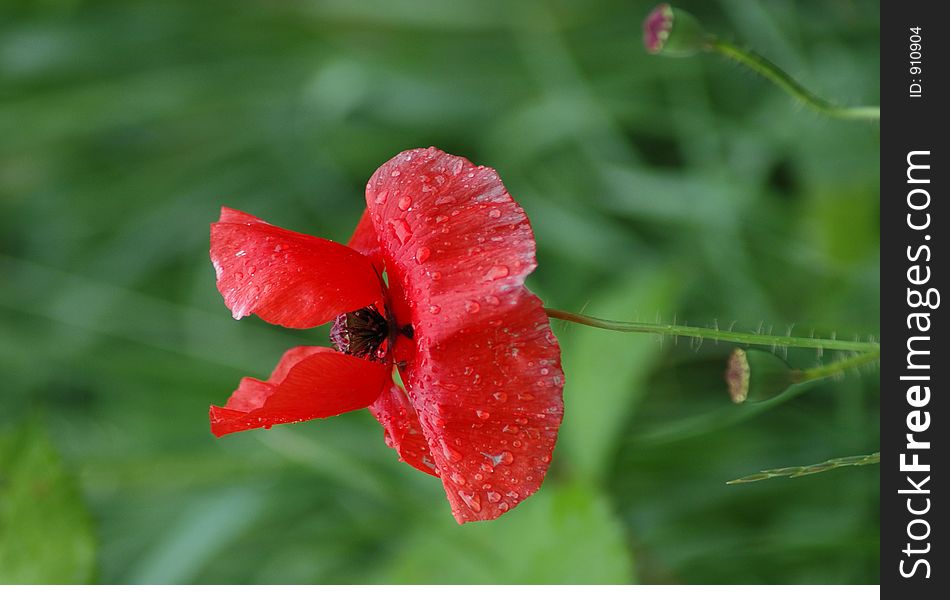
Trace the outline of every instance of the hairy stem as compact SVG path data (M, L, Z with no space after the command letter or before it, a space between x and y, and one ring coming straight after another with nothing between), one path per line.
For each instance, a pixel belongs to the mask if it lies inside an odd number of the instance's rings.
M766 346L812 348L827 350L840 350L871 353L880 351L880 345L876 342L866 342L830 339L795 337L765 334L740 332L701 327L654 324L638 322L626 322L607 320L550 308L545 308L547 315L552 318L602 329L623 332L649 333L668 336L715 340L743 344Z
M795 372L794 377L794 383L803 383L837 375L844 373L849 370L857 368L878 361L880 357L880 349L854 355L848 358L825 365Z
M772 82L784 91L810 108L820 113L833 118L858 120L880 120L880 108L876 106L842 107L827 101L813 94L780 68L767 59L752 51L742 49L726 41L711 37L707 46L708 50L738 62Z

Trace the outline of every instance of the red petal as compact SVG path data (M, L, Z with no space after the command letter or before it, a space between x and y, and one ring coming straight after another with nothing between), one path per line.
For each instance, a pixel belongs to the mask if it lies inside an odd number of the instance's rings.
M535 266L535 241L526 215L507 192L495 170L431 149L405 151L379 168L367 185L367 204L389 275L391 302L399 323L412 323L416 348L403 375L413 403L458 522L496 518L538 489L547 470L563 411L560 351L540 301L522 285Z
M236 320L253 313L271 323L294 328L311 328L326 322L341 314L373 304L381 297L379 278L367 258L341 244L275 227L253 216L223 207L220 221L211 225L211 258L217 272L217 286Z
M328 417L368 406L378 397L390 375L391 365L368 361L339 353L329 348L313 347L296 347L286 352L266 382L251 378L242 378L238 388L230 397L225 407L211 406L210 411L211 431L217 437L238 431Z
M383 266L378 239L368 211L364 210L360 220L349 241L348 246L356 250L370 259L379 272L382 272Z
M402 389L394 384L383 391L379 398L369 408L372 414L384 426L386 443L397 452L401 460L421 471L436 476L434 469L435 464L432 458L416 413Z
M518 300L497 313L497 320L464 329L436 344L419 337L416 358L403 373L411 400L418 412L424 433L456 519L461 522L496 518L538 490L548 469L563 414L562 390L563 374L560 364L560 350L539 300L525 290Z

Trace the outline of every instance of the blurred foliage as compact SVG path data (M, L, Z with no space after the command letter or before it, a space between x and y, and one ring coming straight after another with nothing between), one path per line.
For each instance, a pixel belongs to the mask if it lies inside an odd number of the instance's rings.
M496 167L535 225L540 267L528 283L551 306L605 317L742 327L865 336L878 334L878 128L869 124L831 122L797 107L768 84L713 56L679 60L647 56L638 29L651 3L634 0L386 0L238 1L12 0L0 6L0 428L0 580L83 581L94 571L85 507L92 513L97 580L106 583L586 582L701 583L875 583L878 579L878 469L871 466L736 487L724 482L763 469L873 452L879 447L877 374L872 369L754 406L732 406L721 381L727 347L556 326L566 366L565 425L548 480L537 496L497 522L455 526L439 482L398 463L367 412L215 440L208 433L207 406L224 401L242 375L264 376L289 345L326 343L326 331L285 331L253 319L234 323L218 296L208 255L208 226L223 203L299 231L345 241L361 212L363 186L376 167L404 148L433 145ZM827 98L844 103L878 103L878 3L860 0L681 2L714 32L755 48ZM804 369L832 356L788 351L791 365ZM41 481L47 500L21 508ZM30 551L30 569L6 559Z
M95 561L95 547L91 522L73 477L65 471L50 441L40 426L28 421L15 433L8 433L0 438L0 583L11 584L56 583L72 584L89 582L92 577Z

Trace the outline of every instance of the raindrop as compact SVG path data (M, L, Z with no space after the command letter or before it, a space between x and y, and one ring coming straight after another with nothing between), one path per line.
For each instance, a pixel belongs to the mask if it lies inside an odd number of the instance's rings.
M486 411L479 410L475 410L476 414L479 419L484 420L488 420L490 417L490 413Z
M389 222L401 245L405 242L411 234L411 230L407 222L403 219L395 219Z
M478 313L480 309L480 305L477 301L471 300L467 300L465 303L465 309L468 313L473 314Z
M437 305L431 305L429 308L429 312L432 314L437 314L441 312L441 308Z
M464 485L466 484L466 480L463 476L456 472L457 473L452 473L451 477L452 481L459 485Z
M481 505L479 497L475 494L471 494L466 492L462 490L458 490L458 495L472 511L479 512L481 509Z
M443 453L446 459L452 462L457 462L462 459L462 455L457 451L449 446L445 440L441 440L441 445Z
M503 391L497 391L493 393L493 396L497 401L502 402L506 401L508 397L507 393Z
M496 296L492 295L490 295L485 298L485 302L490 305L493 306L497 306L500 304L500 300Z
M441 272L437 271L433 271L429 273L430 278L434 281L436 281L440 280L442 276Z
M375 203L379 205L384 204L388 197L388 190L383 190L375 196Z
M497 509L502 512L509 510L509 504L505 502L501 502L497 505Z
M402 210L407 210L412 205L413 200L411 196L406 195L401 197L398 202L398 207Z
M391 172L391 176L394 177L398 177L402 174L401 173L398 169L396 169Z
M500 454L500 461L502 464L509 465L514 462L514 457L511 452L505 451Z
M486 280L496 280L509 275L510 271L508 267L501 265L497 265L492 267L486 272L485 276Z
M431 251L427 247L423 246L416 251L415 258L417 264L422 264L431 256Z
M497 209L493 209L489 211L489 216L493 218L499 218L501 215L501 211Z
M282 251L282 247L280 244L276 244L273 249L274 253L279 253Z
M237 257L241 257L246 255L246 250L243 250L243 249L239 251L233 256Z
M487 491L486 496L490 502L496 503L500 501L502 497L498 492L494 491Z

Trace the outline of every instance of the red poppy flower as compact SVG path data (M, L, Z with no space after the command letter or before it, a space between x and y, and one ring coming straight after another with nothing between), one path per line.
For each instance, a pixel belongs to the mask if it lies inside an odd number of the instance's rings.
M220 220L211 226L211 257L217 273L217 286L236 319L253 313L271 323L293 328L310 328L333 320L331 338L337 349L301 346L287 351L267 381L244 378L224 407L210 407L211 430L217 437L242 430L325 417L367 407L384 428L386 441L408 465L441 478L457 522L494 519L537 491L546 473L563 413L560 350L540 300L522 285L535 266L535 242L526 214L510 196L495 171L431 148L405 151L378 168L366 187L367 208L348 246L275 227L251 215L223 207ZM393 382L393 368L398 369L406 391Z

